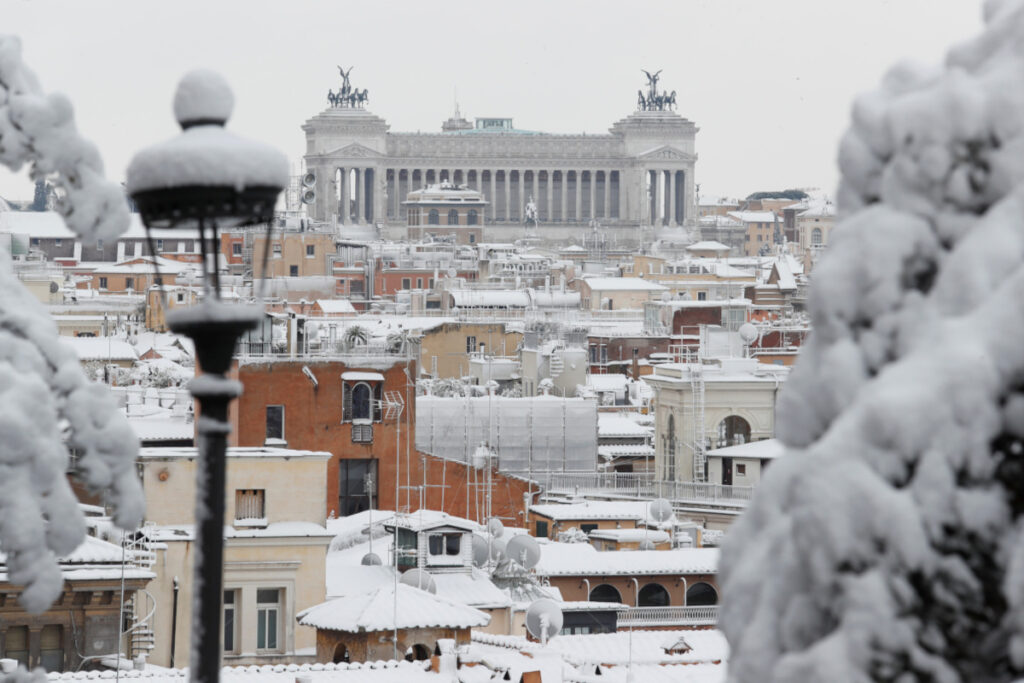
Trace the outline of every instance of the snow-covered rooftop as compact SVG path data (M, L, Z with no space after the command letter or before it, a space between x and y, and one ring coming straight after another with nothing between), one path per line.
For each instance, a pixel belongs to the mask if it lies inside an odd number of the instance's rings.
M416 628L468 628L488 625L490 619L488 615L476 609L444 599L409 585L389 583L380 586L365 594L354 594L330 600L300 612L297 617L300 624L321 629L353 632Z
M668 550L600 552L588 543L571 543L541 542L541 557L534 570L538 576L587 576L685 574L711 574L717 572L718 560L718 548L692 548Z
M772 459L782 456L785 451L785 447L778 439L772 438L707 451L708 457L722 457L764 459Z
M581 281L586 282L591 291L666 291L667 288L657 283L638 277L586 277Z

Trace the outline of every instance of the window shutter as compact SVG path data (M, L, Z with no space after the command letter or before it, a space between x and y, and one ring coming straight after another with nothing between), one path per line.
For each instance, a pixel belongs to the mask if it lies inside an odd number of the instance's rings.
M382 422L382 404L383 382L377 382L374 388L374 393L373 418L375 422Z
M342 393L343 407L343 422L350 422L352 419L352 387L347 383L343 382Z

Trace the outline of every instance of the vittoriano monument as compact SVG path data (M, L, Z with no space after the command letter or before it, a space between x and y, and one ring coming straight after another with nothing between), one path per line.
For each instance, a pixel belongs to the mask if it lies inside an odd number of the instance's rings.
M368 89L361 90L352 88L350 81L349 76L354 67L349 67L347 71L343 67L337 66L343 81L342 85L337 94L330 88L327 98L331 106L335 108L365 108L365 105L368 101Z
M642 90L638 90L638 111L671 111L676 109L676 91L673 90L671 93L659 92L657 86L659 75L662 70L659 70L652 75L648 70L641 69L645 74L648 80L648 87L646 96Z

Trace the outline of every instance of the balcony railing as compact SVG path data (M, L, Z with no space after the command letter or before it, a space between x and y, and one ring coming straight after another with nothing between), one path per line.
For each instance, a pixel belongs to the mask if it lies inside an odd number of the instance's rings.
M654 473L588 472L551 472L538 477L548 493L612 495L645 499L663 497L677 503L718 503L730 505L745 505L752 497L754 487L695 482L660 481L655 479Z
M667 607L642 607L628 608L618 613L617 624L619 629L658 626L711 626L717 624L718 606L669 606Z

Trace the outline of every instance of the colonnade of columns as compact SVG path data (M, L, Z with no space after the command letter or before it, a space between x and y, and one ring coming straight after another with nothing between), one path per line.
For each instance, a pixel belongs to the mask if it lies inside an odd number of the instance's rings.
M379 219L379 193L376 181L376 169L369 167L340 167L335 169L329 180L332 192L328 195L333 199L328 205L329 212L336 212L338 222L345 225L358 224L370 224Z
M647 217L651 225L662 226L681 226L686 218L686 172L682 170L670 169L656 169L646 171L646 181L649 203Z
M526 202L533 196L541 223L583 223L593 220L617 220L622 218L626 204L623 177L618 169L536 169L442 168L389 168L381 172L385 180L382 185L386 192L386 215L393 220L406 220L406 211L402 204L409 192L442 182L452 182L482 192L488 204L485 211L486 223L522 222Z

